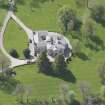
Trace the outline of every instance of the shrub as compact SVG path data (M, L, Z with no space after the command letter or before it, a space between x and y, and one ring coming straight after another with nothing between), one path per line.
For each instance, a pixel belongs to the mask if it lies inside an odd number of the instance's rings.
M17 58L19 58L19 55L15 49L11 49L9 53L12 57Z
M30 59L30 50L28 48L23 51L24 56L26 59Z

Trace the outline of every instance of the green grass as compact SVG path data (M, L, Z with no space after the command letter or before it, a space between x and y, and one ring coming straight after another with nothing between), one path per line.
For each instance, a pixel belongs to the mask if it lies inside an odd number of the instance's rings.
M10 20L9 24L8 25L7 29L5 33L4 42L4 46L6 49L8 53L9 53L11 49L16 49L16 50L18 53L20 57L19 58L23 59L24 58L23 54L23 50L27 48L28 46L28 38L26 33L25 35L25 32L18 26L17 25L13 20Z
M88 48L86 48L81 42L81 47L83 52L87 54L87 56L91 59L85 61L77 57L74 58L73 57L71 62L69 62L68 67L72 72L76 78L77 80L78 81L74 84L62 80L57 78L47 76L43 74L39 74L37 71L37 67L35 65L31 65L19 67L14 70L17 72L16 79L20 81L22 84L31 86L33 91L32 94L32 98L39 98L43 99L48 98L52 96L58 96L60 92L59 93L59 89L60 85L65 83L69 84L70 88L71 89L77 92L77 98L81 99L81 95L78 86L79 81L84 81L84 80L89 82L92 88L92 91L99 91L100 87L100 80L98 75L98 71L97 69L101 61L103 61L105 58L105 51L99 50L101 51L93 51ZM23 5L18 7L18 12L16 12L16 14L28 27L33 29L34 30L44 30L60 32L58 20L57 16L59 8L60 8L64 5L67 5L73 8L77 11L78 18L80 18L82 20L81 18L86 14L87 14L87 10L83 8L78 8L75 3L74 0L56 0L53 2L47 2L41 5L40 8L36 8L34 12L33 12L30 10L29 1L27 1L27 4ZM25 33L12 21L9 22L11 23L9 23L6 31L5 36L4 44L8 52L11 48L16 48L20 56L20 58L23 58L23 53L22 55L23 49L25 49L27 46L27 37ZM2 91L0 91L0 103L11 105L11 104L15 105L15 99L16 97L10 94L5 93ZM105 38L105 28L103 27L99 24L95 23L95 27L97 31L97 35L105 42L104 40ZM2 22L4 17L6 13L4 10L0 10L0 22ZM96 1L98 0L95 1L98 3L104 4L105 2L104 0ZM72 40L70 34L68 37L71 42Z

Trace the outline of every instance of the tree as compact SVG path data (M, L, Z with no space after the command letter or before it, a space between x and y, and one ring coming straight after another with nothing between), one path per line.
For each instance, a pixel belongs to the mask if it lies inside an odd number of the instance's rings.
M50 74L52 72L51 63L47 57L47 56L46 52L42 52L39 56L37 62L37 67L38 65L39 72L44 72L42 73Z
M89 40L91 37L95 35L95 33L94 26L92 25L94 25L92 19L90 18L91 17L85 16L83 20L83 23L81 31L82 29L82 38L84 39L85 37L86 41L90 42L89 41Z
M105 25L105 7L102 5L95 5L91 10L91 16L96 22L101 23L104 27Z
M100 78L101 78L101 83L104 84L105 84L105 61L101 63L98 69Z
M76 14L74 10L67 7L64 7L60 9L58 13L59 17L60 26L63 33L64 34L68 32L69 31L75 30L78 25L78 20L77 22Z
M11 49L9 53L12 57L17 58L19 58L19 54L17 53L16 49Z
M53 64L53 70L56 76L57 75L59 74L60 76L64 75L67 70L67 66L64 56L61 54L60 54L56 56L55 59L54 63Z
M26 59L30 59L30 50L28 48L24 50L23 53Z

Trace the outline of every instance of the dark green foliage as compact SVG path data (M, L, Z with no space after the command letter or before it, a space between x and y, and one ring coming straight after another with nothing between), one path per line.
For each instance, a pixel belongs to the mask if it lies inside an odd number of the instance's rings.
M11 49L9 53L12 57L17 58L19 58L19 56L16 50L15 49Z
M92 13L91 11L91 17L97 22L103 25L104 27L105 25L105 7L102 5L97 5L95 6L91 9Z
M46 52L43 52L39 57L37 61L37 64L39 72L41 72L50 76L56 77L64 80L67 81L74 82L72 83L76 82L76 78L75 77L70 70L67 69L67 65L63 55L57 55L55 59L54 63L51 63L47 57Z
M67 64L66 64L64 56L60 54L61 55L57 55L55 59L55 62L53 64L53 69L55 74L57 74L61 75L65 74L65 73L67 69Z
M80 22L78 20L76 16L76 12L74 10L67 7L62 7L64 8L61 8L58 14L59 16L59 20L61 29L63 33L64 34L68 32L68 31L77 30L78 30L79 27L80 29L79 25L80 27Z
M79 101L74 99L70 104L71 105L81 105Z
M0 90L1 90L9 94L10 94L15 90L16 86L19 82L20 81L15 80L12 76L11 77L12 73L11 71L7 71L10 73L5 72L5 75L4 73L0 73Z
M30 59L30 50L28 48L23 51L24 56L26 59Z
M8 9L8 4L7 0L0 0L0 8L7 9Z
M37 65L40 73L41 72L46 73L46 74L50 74L52 71L51 67L51 63L47 57L47 56L46 52L44 52L40 54L38 60L37 61Z

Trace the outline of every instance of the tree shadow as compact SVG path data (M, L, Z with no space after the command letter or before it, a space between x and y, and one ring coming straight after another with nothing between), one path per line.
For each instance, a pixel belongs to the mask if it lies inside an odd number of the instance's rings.
M63 73L60 73L60 75L55 76L65 81L71 82L72 83L76 83L76 78L72 72L70 71L72 70L67 70Z
M104 49L105 48L103 40L99 37L95 35L91 36L90 39L98 46L102 48L100 49Z
M95 35L93 36L91 36L90 39L91 42L90 42L84 45L87 46L85 47L92 49L90 50L97 51L104 50L105 48L104 43L102 39Z
M86 46L86 47L94 51L99 51L99 48L96 46L90 43L84 45Z
M72 105L81 105L79 101L75 99L76 100L74 100L69 104Z
M85 54L82 52L81 52L77 54L77 57L85 61L90 59L89 58L86 54Z
M105 26L105 19L103 18L97 18L93 16L92 18L98 23L102 25L104 28Z
M6 93L11 94L15 89L18 83L19 85L20 82L13 78L6 78L2 77L4 78L0 77L0 90L1 90Z
M98 23L100 23L104 28L105 26L105 19L101 19L103 20L98 21L100 20L96 21Z
M0 7L1 9L5 9L8 10L8 5L6 4L1 4Z
M76 83L76 78L72 72L70 71L72 70L63 70L65 71L60 71L56 73L53 72L53 71L49 73L44 73L45 75L58 78L68 82L75 83Z
M80 32L81 27L82 23L79 19L76 19L76 23L74 29L76 31Z

